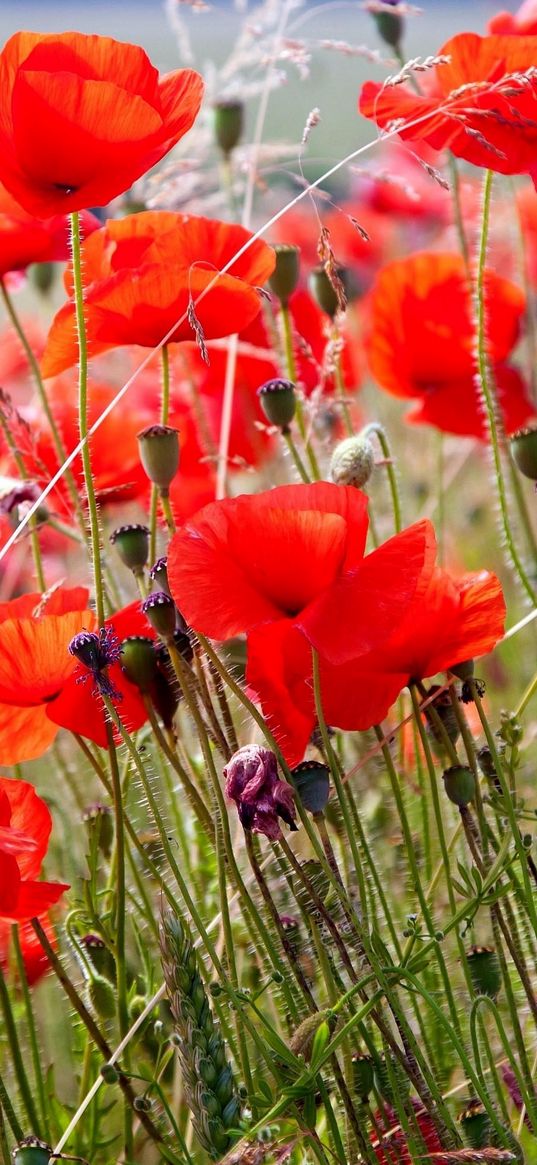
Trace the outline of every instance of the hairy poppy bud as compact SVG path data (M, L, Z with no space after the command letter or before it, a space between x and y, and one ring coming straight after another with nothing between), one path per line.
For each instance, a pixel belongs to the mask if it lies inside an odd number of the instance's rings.
M89 980L87 987L88 998L92 1007L101 1018L106 1019L112 1019L116 1013L116 1002L115 991L109 980L103 976L96 974Z
M147 597L142 604L142 611L157 634L166 642L173 639L176 627L176 619L177 613L175 604L172 598L164 592L156 592Z
M501 974L497 953L491 947L480 947L474 946L468 951L466 956L472 984L477 995L486 995L495 1000L501 986Z
M229 155L237 145L242 135L244 118L244 107L242 102L229 100L217 102L213 107L213 122L214 134L217 145L225 156Z
M112 954L101 936L94 933L88 933L80 938L78 941L88 956L91 964L95 970L99 975L103 975L111 982L115 980L116 974L115 962Z
M491 1132L491 1125L489 1117L483 1104L474 1098L459 1115L458 1119L466 1142L472 1149L479 1150L490 1144Z
M404 30L404 22L401 13L396 10L400 7L399 0L371 0L366 9L373 15L381 39L392 48L396 49L400 48Z
M290 424L294 417L296 409L296 389L293 382L285 379L275 379L264 382L258 389L257 394L264 413L270 423L278 426L283 431L287 431Z
M268 282L270 290L279 300L283 308L287 307L288 302L297 285L300 272L300 248L290 244L277 244L274 248L276 263L275 269Z
M532 480L537 482L537 428L524 428L511 435L510 442L511 453L516 464L521 473Z
M105 857L110 857L114 833L114 822L111 808L99 802L89 804L82 814L82 820L87 827L90 836L96 836L96 843Z
M120 527L113 531L110 537L110 541L115 548L123 564L131 570L135 576L141 575L147 563L150 533L149 528L141 524L129 524Z
M454 765L444 771L443 776L445 790L449 799L455 804L461 808L466 806L474 800L476 789L476 782L474 773L468 766L458 765Z
M244 828L264 835L274 841L281 836L279 818L285 821L292 830L296 829L295 820L296 813L292 787L278 777L276 756L270 750L258 745L245 745L233 755L223 771L226 795L236 803L240 819Z
M370 478L374 468L374 451L371 440L358 434L347 438L338 443L332 455L330 466L330 475L333 482L338 485L346 485L361 489Z
M323 812L328 802L330 785L329 780L329 768L325 764L315 761L305 761L294 767L291 773L292 781L302 805L310 812L314 814Z
M137 434L141 462L147 476L152 483L158 486L160 490L166 493L178 470L180 457L179 434L178 430L169 426L157 424L149 427Z

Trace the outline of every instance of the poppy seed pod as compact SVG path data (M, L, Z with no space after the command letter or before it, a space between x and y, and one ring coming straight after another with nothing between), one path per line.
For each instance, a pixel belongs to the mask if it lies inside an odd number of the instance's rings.
M273 379L263 383L256 391L265 416L270 423L279 427L284 432L288 431L289 426L295 415L296 409L296 387L292 381L283 379Z
M335 484L353 486L359 489L366 485L374 469L374 451L371 440L358 434L347 438L337 444L332 455L330 466L330 477Z
M532 480L537 482L537 428L525 428L519 430L510 437L510 447L513 458L517 467L522 474Z
M215 141L224 155L228 156L238 144L242 135L244 122L244 106L242 102L230 100L217 102L213 107L213 125Z
M328 803L330 785L329 778L329 768L325 764L315 761L305 761L293 768L291 772L291 778L300 801L305 808L313 814L322 813Z
M465 807L474 800L476 789L476 782L475 775L472 770L468 766L458 765L454 765L444 771L443 777L446 794L451 801L460 808Z
M13 1165L47 1165L53 1155L53 1151L52 1147L35 1136L28 1136L18 1143L12 1151L12 1155Z
M368 1097L374 1086L374 1060L369 1054L357 1052L352 1057L352 1070L353 1090L363 1103L367 1102Z
M311 293L319 306L332 320L339 310L343 310L347 296L347 271L339 266L331 278L322 264L312 270L308 281ZM336 282L340 284L340 291L338 295Z
M110 541L116 550L123 564L131 570L136 577L142 574L147 563L150 532L148 527L142 524L128 524L115 529L110 536Z
M472 984L477 995L486 995L493 999L497 997L501 984L501 973L497 954L492 948L472 946L466 956Z
M490 1144L491 1128L490 1119L483 1104L474 1098L459 1115L458 1120L461 1126L464 1138L469 1147L475 1150L479 1150Z
M142 604L142 611L155 631L165 642L173 640L175 634L177 613L175 604L172 598L164 592L156 592L147 597Z
M122 653L121 664L122 670L131 683L135 684L143 694L149 692L157 674L158 665L154 642L151 638L142 636L130 636L122 642Z
M300 247L290 244L277 244L274 248L276 263L274 271L268 282L271 292L277 297L284 309L287 305L290 297L296 288L298 283L300 271Z
M157 424L145 429L137 435L139 446L140 459L145 472L152 483L159 487L162 492L167 492L179 468L180 451L178 430L169 426Z
M164 556L158 559L149 571L149 576L156 590L170 594L167 570L167 558Z

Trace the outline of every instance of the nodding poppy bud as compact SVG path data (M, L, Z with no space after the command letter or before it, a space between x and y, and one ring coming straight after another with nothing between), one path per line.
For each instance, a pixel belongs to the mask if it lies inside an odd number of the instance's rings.
M147 526L140 524L128 524L115 529L110 536L110 541L115 548L123 564L132 571L135 576L141 576L147 563L149 547L150 532Z
M284 432L288 431L289 426L295 415L296 407L296 388L293 382L285 379L273 379L263 383L256 391L265 416L270 423L279 427Z
M155 631L165 642L172 641L175 633L176 626L177 610L173 600L166 592L155 592L142 602L142 611Z
M53 1151L52 1147L35 1136L30 1135L18 1143L12 1151L12 1155L13 1165L47 1165L53 1155Z
M162 591L168 594L171 594L169 586L167 567L167 557L163 556L158 559L149 571L149 577L154 585L154 589L158 591Z
M329 778L329 768L325 764L315 761L305 761L294 767L291 773L291 778L299 799L304 807L313 814L322 813L328 803L330 785Z
M510 440L510 447L513 458L520 472L525 476L536 482L537 482L537 428L524 428L511 435Z
M122 648L121 667L128 680L139 688L142 693L148 693L156 677L158 666L154 642L151 638L142 636L132 636L122 641Z
M368 438L358 434L347 438L338 443L333 452L330 465L330 475L333 482L338 485L353 486L360 489L367 483L373 471L375 462L373 445Z
M468 766L458 765L454 765L444 771L443 776L445 790L448 797L454 804L461 808L466 806L474 800L476 791L476 780L474 772Z
M333 320L338 311L344 311L349 293L349 279L347 270L342 267L337 267L330 276L324 266L320 265L312 270L308 281L311 293L322 310Z
M381 39L392 48L396 49L400 47L404 31L404 23L402 15L397 10L400 6L400 0L370 0L366 7L374 19Z
M501 986L501 975L498 957L493 948L472 946L467 953L466 958L472 984L477 995L486 995L495 1000Z
M99 1016L104 1019L112 1019L116 1013L116 992L109 980L103 976L96 973L90 979L87 986L87 993L90 1004Z
M155 424L137 434L141 463L147 476L152 483L159 487L162 493L167 494L170 485L178 471L180 458L179 431L169 426L159 424Z
M483 1104L478 1099L473 1099L459 1115L458 1119L466 1142L472 1149L479 1150L490 1144L490 1140L492 1131L490 1119Z
M374 1086L374 1060L369 1054L357 1052L352 1055L352 1069L353 1089L355 1093L363 1103L367 1102L368 1097Z
M87 807L82 814L82 821L87 825L88 833L96 838L96 844L105 857L110 857L114 833L114 820L111 808L99 802L95 802Z
M215 103L213 107L213 126L216 143L224 155L228 156L238 144L243 133L244 115L244 104L239 101L228 100Z
M274 248L276 263L274 271L268 281L270 290L279 300L282 306L286 309L290 297L296 288L299 279L300 269L300 247L290 244L276 244Z

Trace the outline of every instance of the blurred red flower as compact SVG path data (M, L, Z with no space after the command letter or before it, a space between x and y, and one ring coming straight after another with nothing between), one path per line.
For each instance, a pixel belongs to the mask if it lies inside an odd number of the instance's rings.
M70 257L69 236L69 221L65 215L56 215L48 219L37 218L25 211L15 200L4 187L0 186L0 277L11 271L25 269L29 264L50 261L65 261ZM89 212L84 212L80 217L82 237L86 237L100 226L98 219Z
M371 1139L375 1155L380 1165L412 1165L413 1160L402 1129L398 1123L395 1111L388 1105L384 1105L382 1112L377 1111L375 1115L375 1129L384 1132L380 1141L376 1132L371 1134ZM413 1102L416 1110L416 1122L420 1133L429 1154L442 1153L444 1148L436 1130L433 1120L429 1114L421 1110L418 1102Z
M47 35L20 31L8 40L0 55L0 179L16 199L32 214L45 218L108 203L164 157L191 126L197 116L203 93L203 79L195 72L186 68L160 77L142 48L108 38L73 32Z
M30 923L26 922L18 924L18 933L26 980L30 986L35 986L50 968L50 963ZM0 967L5 972L14 965L14 956L10 951L12 922L0 919ZM55 933L47 915L40 921L50 943L55 946Z
M422 252L389 264L379 274L372 290L366 352L372 374L381 388L400 398L418 398L418 403L406 418L413 423L429 423L446 432L486 439L486 428L475 382L475 330L470 292L463 260L458 254ZM488 345L488 356L495 375L505 428L509 433L524 425L534 411L519 373L505 363L518 338L520 325L525 308L525 295L516 285L488 270L485 277Z
M492 34L505 35L537 35L537 0L524 0L516 12L512 13L503 10L489 20L488 32Z
M220 269L225 266L251 237L251 233L240 226L209 219L161 211L149 211L108 222L103 229L94 233L83 245L86 324L90 356L127 343L154 348L184 315L169 341L176 342L195 339L195 332L187 317L189 304L205 291ZM260 312L261 300L257 287L265 283L274 268L274 252L258 239L231 266L232 274L219 275L214 285L195 306L195 315L204 338L209 339L241 331ZM75 326L75 308L72 298L62 307L53 320L42 361L43 376L50 377L77 362L78 354ZM66 289L72 295L72 277L69 269L66 274Z
M401 85L391 86L369 81L363 86L359 102L360 112L383 128L394 126L403 139L424 141L437 150L448 148L456 155L476 165L505 174L532 173L536 165L537 131L537 81L535 75L535 40L529 36L495 36L481 37L472 33L462 33L449 40L436 54L449 60L436 66L425 82L427 93L417 93ZM404 123L422 118L419 124L405 129Z
M37 794L32 785L22 780L0 777L0 919L11 921L26 921L47 911L69 887L65 884L39 881L42 864L46 854L52 825L52 819L47 805Z

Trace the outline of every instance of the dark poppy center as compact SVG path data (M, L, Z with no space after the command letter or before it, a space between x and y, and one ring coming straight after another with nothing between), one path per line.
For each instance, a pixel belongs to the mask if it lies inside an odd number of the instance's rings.
M70 185L62 183L53 183L53 188L58 191L63 193L66 195L70 195L77 192L78 186L74 185Z

